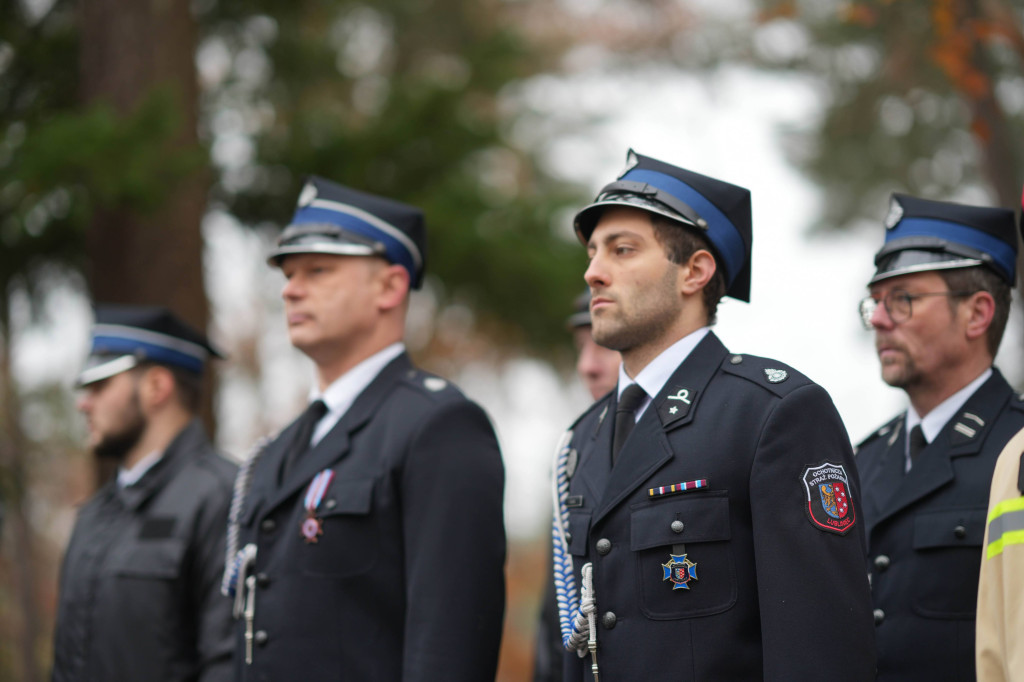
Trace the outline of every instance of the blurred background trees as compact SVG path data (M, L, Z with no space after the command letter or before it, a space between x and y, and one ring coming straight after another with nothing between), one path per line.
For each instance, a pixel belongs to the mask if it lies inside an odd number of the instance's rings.
M550 150L563 132L583 137L605 100L545 116L530 101L531 84L556 83L584 70L640 74L666 68L712 82L725 65L804 75L820 95L820 115L781 133L788 155L822 190L818 228L837 229L879 223L890 191L1016 207L1023 174L1021 131L1024 108L1022 9L1008 0L826 1L771 0L687 5L669 0L592 1L450 0L195 0L191 3L102 0L7 0L0 13L0 680L39 680L48 668L57 564L73 508L94 486L93 464L81 451L67 378L31 382L16 372L16 355L54 315L67 314L59 295L70 290L104 302L164 302L201 327L211 318L210 273L203 265L205 226L213 215L269 240L287 222L304 175L310 172L424 207L430 230L425 306L439 317L456 310L476 352L493 359L524 353L567 364L563 320L585 264L568 226L571 213L595 188L570 183ZM538 552L512 549L509 583L524 595L525 607L510 601L515 633L528 631L534 589L544 568ZM441 326L428 324L414 350L425 364L446 370L467 359ZM258 339L234 340L232 358L259 376ZM505 653L502 679L520 679L529 651Z

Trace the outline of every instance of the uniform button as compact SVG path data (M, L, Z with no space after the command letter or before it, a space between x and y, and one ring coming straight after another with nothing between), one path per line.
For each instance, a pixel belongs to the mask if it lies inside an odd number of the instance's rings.
M874 623L879 626L883 622L885 618L885 612L881 609L875 609L873 612Z
M731 364L737 365L738 364L742 363L743 359L741 355L733 355L730 360Z
M325 508L330 509L331 509L335 508L337 503L335 499L332 498L325 501L324 504Z
M256 582L258 586L262 588L266 588L270 584L270 580L266 573L260 573L256 574Z
M612 545L611 541L606 538L602 538L597 541L596 545L596 549L599 554L603 555L607 555L611 551Z
M267 632L264 630L257 630L254 635L254 640L256 644L262 646L266 644L269 638Z
M276 527L276 522L272 519L265 519L261 525L261 530L266 533L270 533L274 531Z
M602 615L601 622L605 629L611 629L615 626L617 621L617 617L615 613L609 611Z
M966 529L963 525L959 525L955 527L953 532L956 538L962 539L966 537Z
M572 536L571 532L566 532L565 534L565 538L567 543L571 543L572 541Z
M874 565L880 572L888 569L891 563L890 558L886 555L878 555L874 560Z
M681 520L676 520L671 523L670 527L672 531L678 534L683 532L685 525Z

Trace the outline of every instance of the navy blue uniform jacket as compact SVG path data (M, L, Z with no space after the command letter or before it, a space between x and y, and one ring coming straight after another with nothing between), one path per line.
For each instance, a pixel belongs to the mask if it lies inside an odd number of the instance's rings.
M863 512L867 530L878 648L879 681L975 680L974 621L990 484L997 456L1010 438L1024 426L1024 406L996 369L916 459L912 470L904 475L906 439L903 414L881 428L860 445L856 456L863 487Z
M758 357L731 355L714 334L709 333L675 372L641 417L611 469L610 463L615 393L597 402L575 425L571 446L578 451L579 464L570 481L570 546L579 585L581 564L592 561L598 617L598 661L601 682L631 682L639 680L814 680L861 681L873 679L875 663L871 612L858 493L851 446L837 411L826 391L786 365ZM803 478L809 469L828 463L845 472L849 508L840 514L848 525L843 534L818 526L826 517L818 489L809 494ZM688 589L676 588L664 568L671 556L684 554L697 565ZM592 680L589 656L582 661L573 653L565 655L565 680ZM674 495L650 497L649 489L705 478L709 487Z
M504 472L497 441L486 413L449 383L415 369L404 353L385 367L326 436L297 460L283 484L277 483L281 460L295 425L286 429L259 455L241 518L241 544L256 543L255 646L252 665L244 663L244 618L238 621L236 645L239 680L269 682L358 680L362 682L440 680L475 682L494 679L503 619L505 541L502 504ZM306 491L315 474L329 468L336 472L317 513L322 522L322 535L312 544L301 535Z

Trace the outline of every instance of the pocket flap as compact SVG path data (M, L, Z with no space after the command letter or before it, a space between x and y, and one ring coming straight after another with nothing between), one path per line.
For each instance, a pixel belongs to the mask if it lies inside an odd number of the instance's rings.
M587 548L587 542L591 517L591 511L575 511L570 510L569 515L568 531L570 535L569 542L569 550L571 554L578 556L582 556L586 554Z
M987 510L983 508L935 511L917 514L914 521L913 549L920 549L963 546L978 547L982 545L985 531Z
M728 498L723 492L719 492L712 497L706 493L694 498L680 497L674 500L660 501L634 508L631 514L631 549L635 551L680 543L722 541L731 539Z
M111 558L111 566L115 574L122 576L163 579L173 579L179 576L185 548L184 541L178 538L159 540L143 540L125 547L125 551L119 552Z
M329 487L323 499L317 512L320 517L327 517L340 514L368 514L371 509L373 495L374 479L339 480L335 478Z

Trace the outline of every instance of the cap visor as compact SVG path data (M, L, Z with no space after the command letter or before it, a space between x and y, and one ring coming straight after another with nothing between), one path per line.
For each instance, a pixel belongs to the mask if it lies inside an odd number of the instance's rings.
M972 267L982 265L983 260L960 257L939 251L929 251L906 249L883 257L878 265L876 272L869 282L871 284L894 277L921 272Z
M684 225L701 229L696 223L659 203L653 202L636 195L622 194L595 202L585 207L577 213L574 219L575 230L581 241L585 244L595 228L603 208L610 206L622 206L638 209L659 215Z
M123 355L118 357L102 356L92 356L87 362L87 366L79 375L76 382L77 387L81 388L95 382L103 380L138 366L139 360L135 355Z

